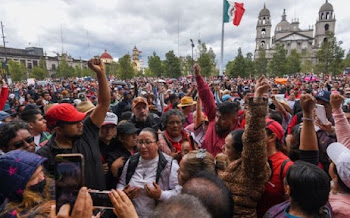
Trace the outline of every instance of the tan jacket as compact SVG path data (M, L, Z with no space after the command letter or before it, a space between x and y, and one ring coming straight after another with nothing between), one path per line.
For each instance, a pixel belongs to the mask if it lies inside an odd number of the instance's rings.
M265 184L269 179L270 175L270 169L267 163L268 158L267 155L266 142L265 119L267 111L267 100L259 99L254 103L252 98L248 100L248 110L246 116L246 123L244 133L242 137L243 143L243 149L241 158L231 163L230 164L222 175L222 179L231 192L234 200L234 217L257 217L256 210L257 203L261 196L264 190Z

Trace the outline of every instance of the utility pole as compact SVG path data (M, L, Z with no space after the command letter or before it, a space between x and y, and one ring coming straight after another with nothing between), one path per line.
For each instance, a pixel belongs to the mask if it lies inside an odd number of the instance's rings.
M6 78L6 74L9 78L10 77L7 64L7 58L6 45L4 31L4 27L2 21L1 22L1 28L2 34L3 44L5 59L6 60L2 63L4 63L4 68L6 69L5 80Z

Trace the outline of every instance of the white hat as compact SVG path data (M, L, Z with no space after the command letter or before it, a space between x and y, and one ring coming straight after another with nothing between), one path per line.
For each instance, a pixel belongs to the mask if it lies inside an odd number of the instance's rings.
M105 125L111 124L116 125L118 124L118 119L117 115L111 112L107 112L106 115L105 119L102 125L102 126Z
M345 185L350 188L350 150L342 144L337 142L330 144L327 149L327 153L330 159L332 160L336 167L339 176Z

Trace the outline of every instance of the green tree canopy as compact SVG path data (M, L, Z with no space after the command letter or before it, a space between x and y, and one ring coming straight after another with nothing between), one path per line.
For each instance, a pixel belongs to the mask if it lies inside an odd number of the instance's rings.
M290 75L297 73L301 71L301 56L294 48L291 52L291 53L287 58L287 74Z
M47 69L45 61L42 57L41 59L40 57L39 66L37 66L33 67L33 68L30 73L31 77L32 77L38 80L43 80L48 77L49 77L49 71Z
M332 32L327 32L327 35L325 39L317 53L317 59L318 61L316 67L317 67L317 71L320 72L327 74L331 73L338 74L342 72L343 70L342 63L342 59L344 56L344 52L345 52L341 47L342 41L337 42L336 38Z
M128 54L127 54L120 58L118 62L117 75L120 79L130 79L134 77L135 76L135 72L132 64L130 55Z
M172 50L165 54L165 56L166 58L164 62L165 74L168 77L177 78L181 76L181 71L180 60L179 58L175 56L174 51L173 52Z
M9 70L11 77L12 81L16 82L17 81L21 81L25 79L26 77L27 69L25 65L21 63L18 63L14 61L11 60L8 62Z
M74 76L75 71L74 68L68 65L66 60L64 56L60 61L59 64L59 66L57 68L55 77L58 78L68 78Z
M288 66L287 65L287 52L283 45L278 45L275 50L275 52L273 55L273 57L269 65L270 70L273 76L282 76L286 74Z
M230 75L232 77L237 77L239 76L244 77L248 76L247 74L247 70L244 56L242 54L241 48L238 48L238 53L234 60L233 61L229 61L226 67L226 75Z
M260 48L258 52L258 58L256 58L254 62L256 73L256 74L260 76L261 75L267 75L268 69L268 61L266 57L266 53L265 49L261 48Z
M197 61L198 63L201 67L201 74L205 76L209 76L212 75L216 68L216 64L215 60L216 56L212 48L209 48L209 51L205 43L198 40L198 49L199 57Z
M160 77L164 75L164 67L162 62L160 58L156 53L157 52L153 52L153 55L148 57L148 61L149 69L150 72L146 72L151 76Z
M256 74L255 63L253 60L253 54L250 52L249 51L246 55L245 60L246 70L246 74L249 75L254 75Z

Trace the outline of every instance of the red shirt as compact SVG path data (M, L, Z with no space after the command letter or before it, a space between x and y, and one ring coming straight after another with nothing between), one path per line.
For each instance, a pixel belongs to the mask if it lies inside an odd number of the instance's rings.
M284 196L285 196L283 179L285 178L287 171L290 166L294 164L292 161L288 161L285 165L283 170L282 179L280 176L282 163L287 159L289 159L290 158L280 151L269 157L269 162L271 163L272 167L272 176L269 181L265 186L265 190L259 202L258 201L257 209L258 217L263 217L263 216L268 209L277 204L281 203L285 200Z

